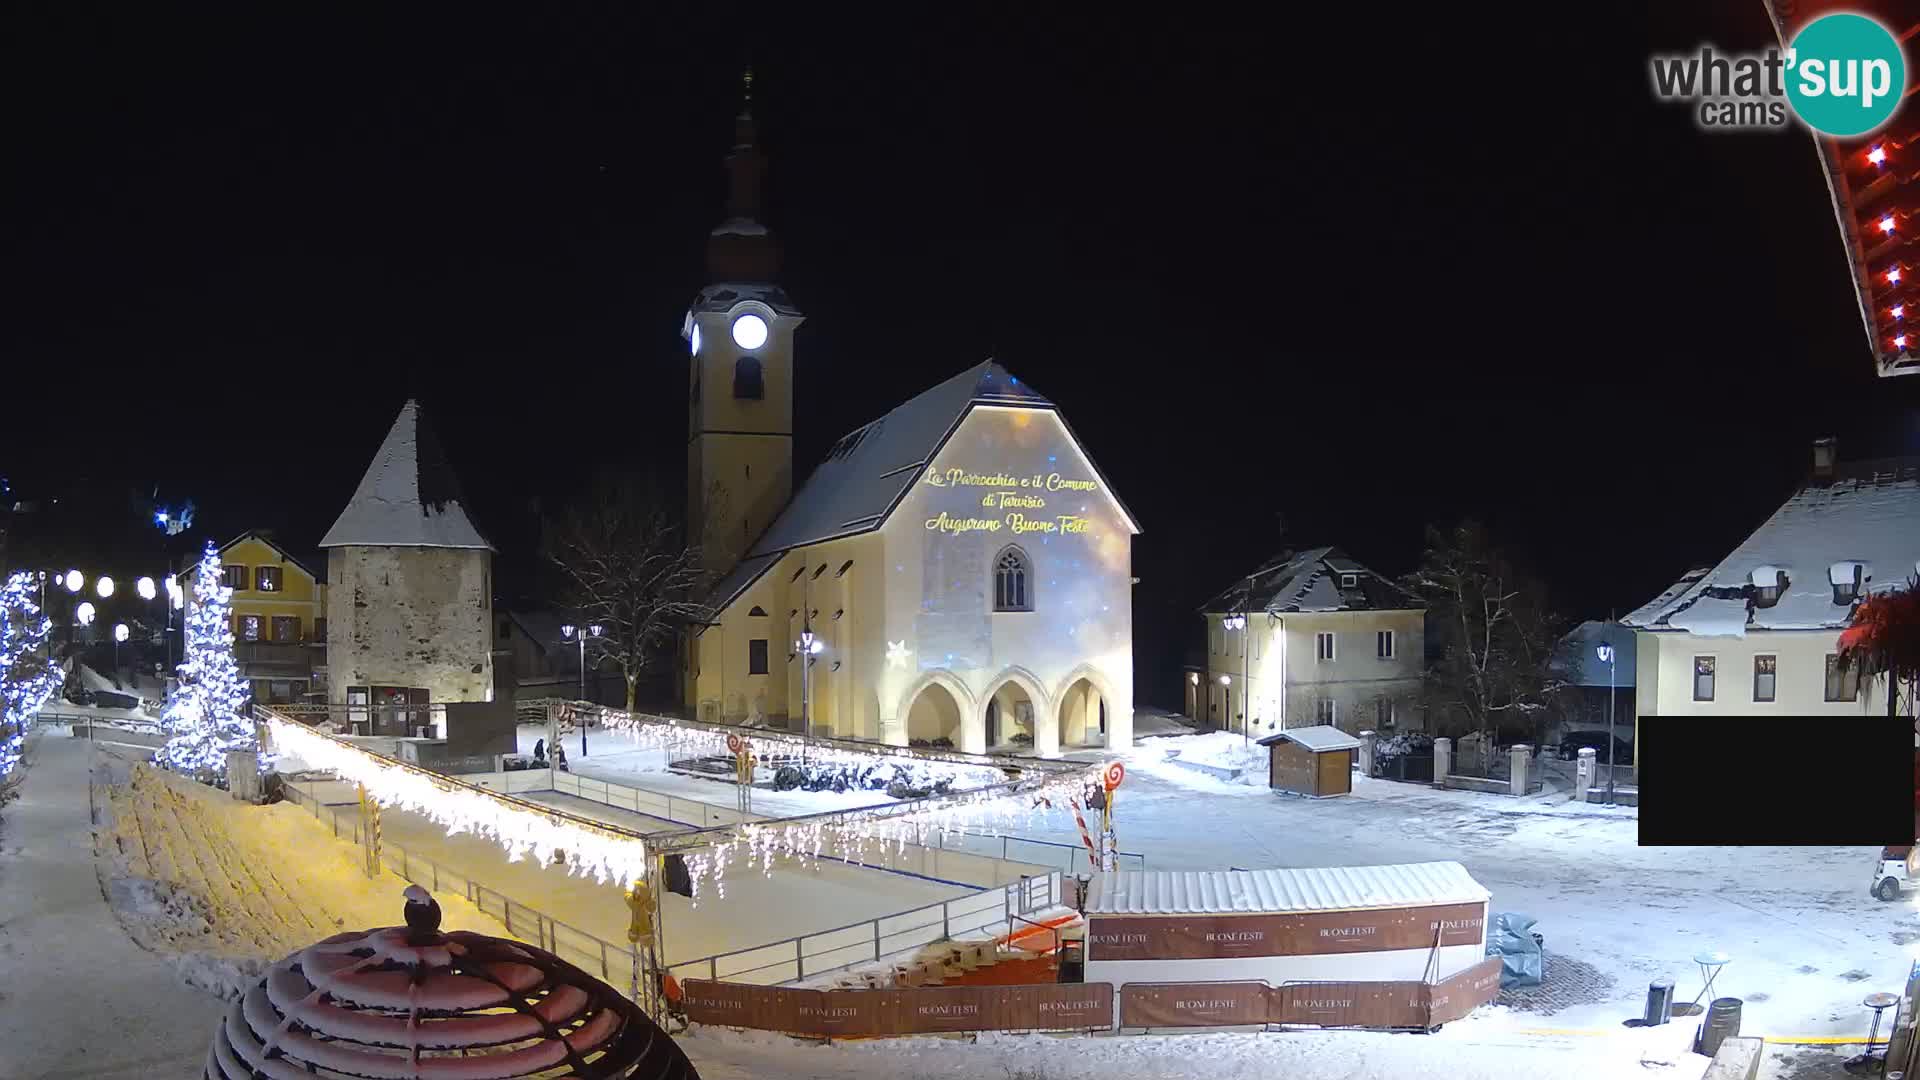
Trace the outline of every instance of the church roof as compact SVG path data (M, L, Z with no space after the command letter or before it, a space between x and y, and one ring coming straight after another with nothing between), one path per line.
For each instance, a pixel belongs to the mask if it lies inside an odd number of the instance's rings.
M320 542L322 548L346 546L403 546L493 550L463 509L458 486L439 441L414 400L406 402L346 508Z
M789 550L878 529L975 404L1054 409L1054 404L990 359L955 375L841 438L743 559L717 583L709 601L717 608L728 604ZM1131 523L1132 514L1120 506Z

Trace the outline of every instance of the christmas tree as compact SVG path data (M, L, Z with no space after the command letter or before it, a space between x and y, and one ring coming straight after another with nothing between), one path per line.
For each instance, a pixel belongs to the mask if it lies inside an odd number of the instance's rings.
M204 778L224 777L227 769L227 751L257 749L255 727L247 712L248 685L241 677L235 657L231 615L232 588L225 586L218 551L209 541L198 566L185 627L184 661L178 668L178 686L169 696L162 718L169 737L157 757L167 767Z
M44 616L35 597L41 587L41 576L23 571L10 575L0 590L0 710L0 777L5 777L19 762L26 733L40 707L51 697L61 683L60 673L42 649L51 630L51 621Z

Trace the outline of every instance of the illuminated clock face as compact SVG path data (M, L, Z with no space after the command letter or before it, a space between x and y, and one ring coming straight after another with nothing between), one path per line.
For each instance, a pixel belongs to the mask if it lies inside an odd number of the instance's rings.
M696 356L700 353L701 345L701 332L699 327L696 323L691 329L690 340L691 353Z
M768 338L768 327L763 318L753 314L743 314L734 320L732 327L732 335L736 345L745 350L756 350L765 344Z

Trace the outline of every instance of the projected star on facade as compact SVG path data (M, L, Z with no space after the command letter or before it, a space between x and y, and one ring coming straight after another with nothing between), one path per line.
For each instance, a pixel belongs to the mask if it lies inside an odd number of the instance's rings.
M895 642L889 641L887 651L887 661L889 668L899 667L903 668L907 666L908 660L911 652L904 641Z

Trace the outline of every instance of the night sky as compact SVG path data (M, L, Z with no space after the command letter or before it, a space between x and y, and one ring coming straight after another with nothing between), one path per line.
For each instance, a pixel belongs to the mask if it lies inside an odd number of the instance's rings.
M0 468L19 496L134 489L197 502L202 536L271 526L297 548L312 546L340 510L406 395L431 410L479 519L503 550L500 585L509 602L531 589L537 505L563 498L602 464L684 474L686 349L677 335L725 196L721 164L748 56L769 170L767 220L784 242L787 290L809 317L798 342L797 464L802 474L841 434L988 355L1057 402L1146 531L1135 543L1137 697L1177 706L1179 666L1201 637L1195 606L1278 547L1334 543L1390 575L1418 559L1423 524L1476 515L1534 562L1571 618L1641 605L1692 564L1722 557L1801 480L1815 436L1840 435L1844 457L1920 452L1920 378L1876 380L1815 153L1805 132L1708 136L1649 93L1648 52L1770 42L1761 3L1653 4L1658 25L1603 24L1592 7L1517 28L1507 13L1339 8L1264 23L1193 10L1152 22L1036 15L1014 5L835 25L815 6L554 5L161 11L44 5L0 23L8 163L0 178L8 414L0 432Z

